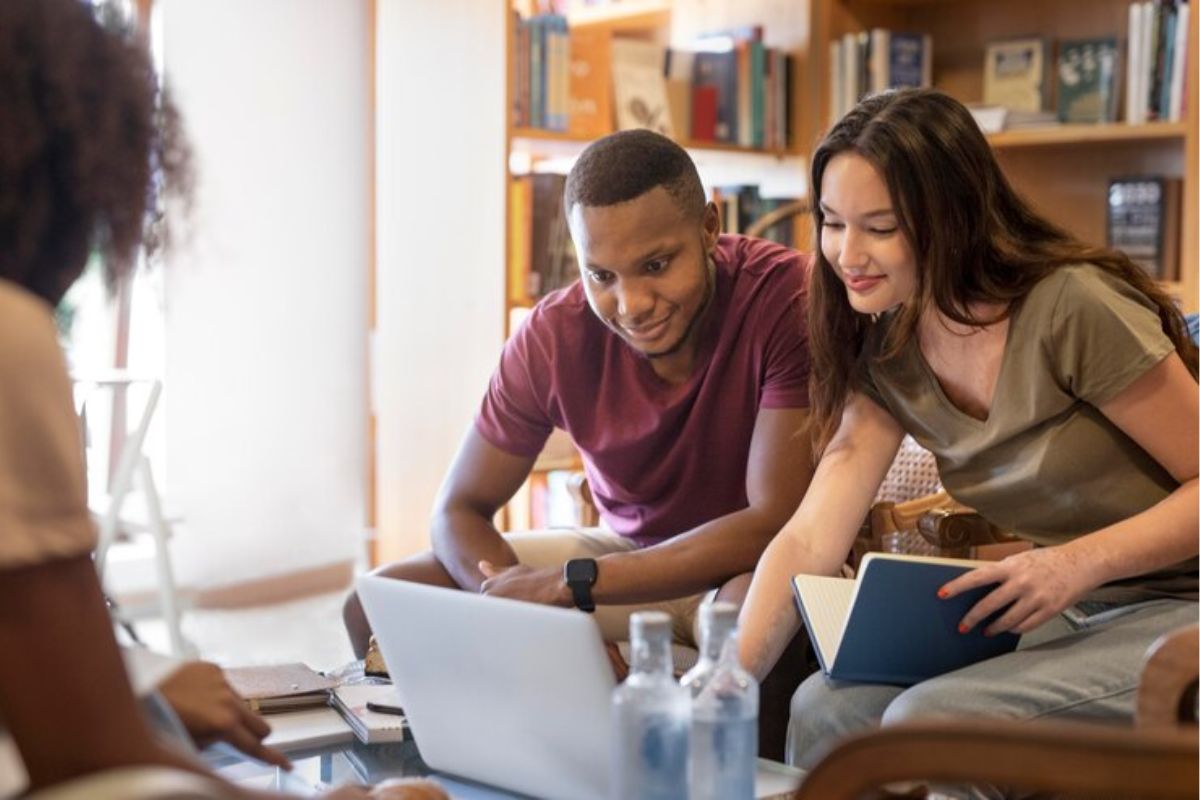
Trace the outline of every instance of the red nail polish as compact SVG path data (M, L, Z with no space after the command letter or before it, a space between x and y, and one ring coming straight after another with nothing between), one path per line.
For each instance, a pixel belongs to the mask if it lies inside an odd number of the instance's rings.
M964 623L960 623L958 627L958 632L961 634L965 634L969 631L969 627Z
M943 587L938 590L937 595L939 598L944 599L949 595L948 590Z

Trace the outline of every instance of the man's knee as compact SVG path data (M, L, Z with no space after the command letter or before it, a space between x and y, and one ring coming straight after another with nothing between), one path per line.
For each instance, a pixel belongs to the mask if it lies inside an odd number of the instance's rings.
M454 581L431 551L401 561L379 567L372 571L371 575L448 588L458 588ZM357 659L365 656L371 632L370 626L356 591L352 589L343 604L343 621Z

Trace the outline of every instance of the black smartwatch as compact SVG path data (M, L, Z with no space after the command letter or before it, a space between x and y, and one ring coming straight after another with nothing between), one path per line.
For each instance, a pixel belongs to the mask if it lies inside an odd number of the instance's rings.
M567 561L564 568L564 581L571 590L575 606L579 609L589 613L594 612L595 606L592 596L592 587L596 581L598 572L596 559L590 558L575 558Z

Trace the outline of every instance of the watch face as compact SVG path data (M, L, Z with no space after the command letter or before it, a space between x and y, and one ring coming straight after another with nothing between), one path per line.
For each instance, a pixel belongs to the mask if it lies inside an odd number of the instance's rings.
M595 582L597 575L597 566L594 559L573 559L567 562L566 569L566 578L568 583L574 583L578 582L590 584Z

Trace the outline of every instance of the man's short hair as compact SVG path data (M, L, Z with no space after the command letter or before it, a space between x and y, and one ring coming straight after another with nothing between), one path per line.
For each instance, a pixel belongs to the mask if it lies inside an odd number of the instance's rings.
M700 219L707 203L704 190L695 166L687 152L669 138L648 130L639 129L617 132L595 141L584 150L569 173L565 184L564 202L568 215L576 204L592 207L605 207L632 200L659 186L663 186L686 216Z

